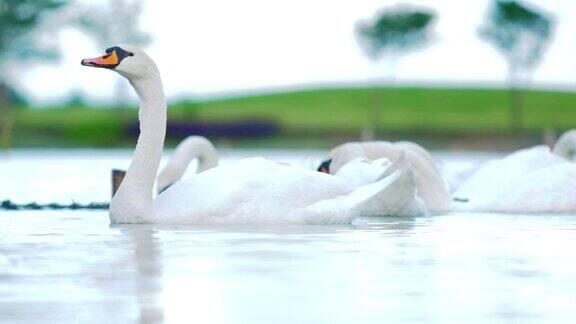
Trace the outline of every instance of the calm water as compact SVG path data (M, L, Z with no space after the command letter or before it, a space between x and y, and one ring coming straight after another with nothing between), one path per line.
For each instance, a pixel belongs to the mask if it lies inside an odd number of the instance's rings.
M453 214L412 219L388 218L361 219L349 226L161 226L146 225L110 226L105 212L46 211L36 212L4 212L0 213L0 321L9 323L56 322L119 323L123 322L244 323L393 323L397 322L480 323L573 323L576 316L576 215L537 215ZM106 201L109 197L109 168L127 166L129 155L125 152L85 152L17 152L0 160L0 200L5 197L23 201ZM453 172L478 162L479 156L459 157L440 155ZM294 160L295 152L267 152L267 156L283 160ZM231 152L225 159L230 160L250 152ZM318 152L304 152L312 156Z

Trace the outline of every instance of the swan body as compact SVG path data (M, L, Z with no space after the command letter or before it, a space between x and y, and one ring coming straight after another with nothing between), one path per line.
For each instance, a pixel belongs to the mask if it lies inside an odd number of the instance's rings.
M398 168L386 174L378 181L356 188L337 177L313 171L281 165L259 158L242 160L230 165L214 167L175 184L153 199L152 192L161 157L166 128L166 105L161 78L155 63L141 50L128 44L107 49L104 56L83 60L82 65L111 69L126 77L135 90L140 100L139 118L140 132L131 163L124 179L110 204L109 214L111 223L284 223L298 224L307 223L349 223L358 216L378 214L387 202L387 197L394 197L409 191L413 176L409 170Z
M488 162L469 179L458 188L454 195L459 200L468 201L463 203L455 202L452 207L456 210L487 212L520 213L549 213L576 212L576 163L567 160L563 157L555 154L546 146L537 146L531 148L520 150L500 160Z
M348 223L358 216L380 215L383 197L392 195L410 179L408 175L399 170L378 182L355 188L339 178L308 170L282 165L260 158L243 159L233 164L215 168L174 184L155 200L152 212L146 222L185 223L283 223L296 224L319 223ZM307 190L304 195L301 190ZM181 197L187 197L184 202Z
M177 146L165 167L160 172L157 177L156 184L159 194L170 186L180 180L186 171L192 160L197 159L198 161L196 173L205 171L218 165L218 155L217 151L211 142L203 136L189 136Z
M157 178L157 186L159 194L181 179L191 160L198 158L197 174L218 165L217 151L209 140L200 136L190 136L178 145L166 166L159 174ZM397 169L410 167L405 158L396 163L406 163L402 166L393 166L393 162L387 158L372 160L365 158L358 158L351 161L342 167L334 175L343 179L350 185L355 188L375 182L381 179L384 173L390 174L389 168ZM427 211L423 203L416 195L415 183L412 179L405 184L412 187L402 191L397 184L396 199L391 192L388 197L384 209L371 211L372 214L394 216L414 216L425 215Z
M393 143L382 141L374 142L351 142L343 144L333 149L328 155L326 160L320 167L329 165L328 173L335 174L348 163L359 157L371 160L382 158L386 158L394 160L404 153L412 168L414 173L417 190L417 194L424 202L429 212L436 213L446 212L449 208L450 204L450 196L448 192L447 185L431 155L423 148L417 144L409 142L403 142Z

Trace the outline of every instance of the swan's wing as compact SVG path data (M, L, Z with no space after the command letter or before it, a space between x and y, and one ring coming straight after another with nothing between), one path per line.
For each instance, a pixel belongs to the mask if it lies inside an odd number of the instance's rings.
M294 167L280 165L261 159L249 159L214 168L177 183L156 198L154 202L155 222L182 223L302 223L306 221L303 210L314 203L349 193L354 189L340 179L330 175Z
M356 158L342 167L334 174L335 176L343 179L353 186L356 187L375 182L382 178L382 174L385 172L389 165L383 163L383 161L374 161L364 158Z

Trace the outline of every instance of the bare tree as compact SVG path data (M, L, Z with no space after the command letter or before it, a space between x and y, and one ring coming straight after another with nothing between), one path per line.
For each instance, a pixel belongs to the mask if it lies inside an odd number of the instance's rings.
M356 31L360 45L368 58L376 62L385 59L391 63L391 79L395 81L395 63L398 58L412 51L420 49L430 41L432 33L432 23L435 18L435 13L429 9L417 8L409 6L394 6L396 7L386 8L377 12L373 18L367 21L362 21L357 24ZM375 94L375 98L372 112L372 116L368 118L370 121L364 131L364 139L372 139L378 123L379 117L379 108L383 105L382 90L377 85L374 89Z
M531 72L541 60L551 37L553 24L552 19L545 14L533 8L529 8L517 1L503 0L494 0L485 23L480 28L479 33L481 37L493 45L504 57L508 66L508 79L510 91L510 107L509 111L510 125L513 130L521 130L523 123L523 93L526 80Z

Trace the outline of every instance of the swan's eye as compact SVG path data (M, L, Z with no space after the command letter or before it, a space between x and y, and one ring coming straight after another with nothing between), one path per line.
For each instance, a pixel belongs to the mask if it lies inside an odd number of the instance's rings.
M134 56L134 53L130 52L128 52L127 56Z

